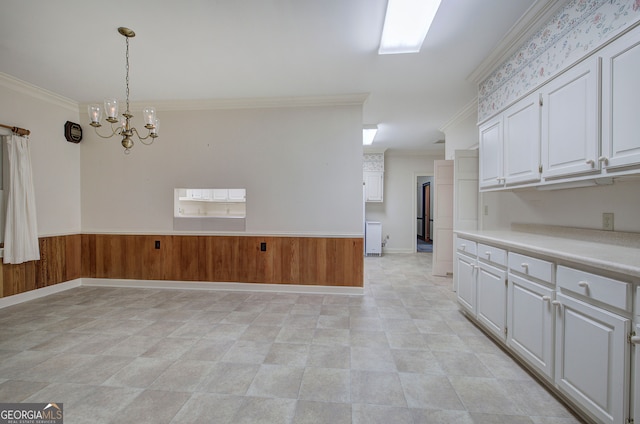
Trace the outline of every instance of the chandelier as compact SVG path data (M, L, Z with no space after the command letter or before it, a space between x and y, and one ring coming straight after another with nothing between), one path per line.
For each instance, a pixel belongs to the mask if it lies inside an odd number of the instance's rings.
M135 37L135 32L129 28L119 27L118 32L125 37L126 41L126 110L122 115L122 119L118 120L118 100L114 98L108 98L104 100L104 109L106 116L105 120L111 124L111 134L105 136L100 134L97 128L101 127L102 110L100 105L94 104L88 106L88 111L91 122L89 123L94 129L96 134L102 138L110 138L116 135L123 137L121 143L125 150L125 154L129 154L134 144L132 137L135 134L138 139L144 144L149 145L158 137L159 121L156 117L156 113L154 107L146 107L143 111L143 116L145 123L144 127L149 131L145 136L141 136L137 129L131 125L130 119L134 117L129 110L129 38ZM119 126L113 126L118 122Z

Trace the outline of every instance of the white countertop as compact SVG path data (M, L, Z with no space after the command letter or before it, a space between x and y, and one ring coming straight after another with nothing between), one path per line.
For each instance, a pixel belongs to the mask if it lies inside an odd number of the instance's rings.
M530 228L526 228L535 232L512 230L491 230L487 231L459 230L454 231L459 237L466 238L510 250L516 250L521 253L544 256L551 260L563 263L567 262L589 266L599 270L613 272L630 276L636 282L640 282L640 234L627 233L604 232L591 230L579 231L564 231L558 227L545 227L538 230Z

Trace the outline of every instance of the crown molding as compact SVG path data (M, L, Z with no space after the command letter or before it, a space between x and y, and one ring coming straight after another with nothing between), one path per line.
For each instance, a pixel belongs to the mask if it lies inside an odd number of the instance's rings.
M383 154L386 152L387 148L374 147L368 146L363 146L363 154Z
M467 118L473 114L478 112L478 98L476 97L472 100L440 127L438 130L446 134L448 128L455 125L461 121Z
M353 93L353 94L322 96L284 97L247 98L231 99L176 100L147 101L143 102L130 102L130 109L135 110L140 110L152 103L157 110L177 111L223 109L250 109L296 107L348 106L363 105L369 95L368 93ZM67 108L75 112L86 108L90 103L80 103L7 74L0 72L0 86L5 87L14 91Z
M10 75L0 72L0 86L4 87L9 89L34 98L45 101L70 110L77 113L79 110L79 106L78 102L55 93L18 79Z
M559 8L561 6L566 3L566 0L537 0L511 28L499 44L494 49L467 78L468 81L472 81L477 85L486 79L497 67L503 63L532 35L539 29L541 25L548 21Z
M363 105L368 96L368 93L356 93L354 94L323 96L284 97L245 98L231 99L212 99L190 100L168 100L137 102L130 102L130 110L141 110L151 103L157 111L189 111L198 110L253 109L299 107L347 106ZM79 105L86 108L89 103Z

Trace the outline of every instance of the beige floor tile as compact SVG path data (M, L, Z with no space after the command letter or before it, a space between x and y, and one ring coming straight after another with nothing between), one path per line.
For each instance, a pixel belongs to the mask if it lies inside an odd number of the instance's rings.
M147 422L198 423L202 422L355 423L460 423L575 424L581 421L460 312L450 277L431 277L431 254L391 254L376 258L365 258L365 283L362 296L277 293L80 287L0 310L0 398L30 402L63 401L68 422Z

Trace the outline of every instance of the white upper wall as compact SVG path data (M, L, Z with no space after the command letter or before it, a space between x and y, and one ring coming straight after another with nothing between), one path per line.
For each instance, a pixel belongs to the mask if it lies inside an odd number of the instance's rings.
M81 152L82 210L82 232L173 233L173 188L245 188L247 192L246 233L261 234L361 235L363 218L362 195L362 104L345 104L298 107L268 107L251 109L161 110L157 113L161 121L160 137L149 147L137 141L130 154L125 156L118 138L103 140L87 129ZM141 127L140 112L133 111L134 126Z
M0 123L31 130L30 147L36 203L39 236L79 233L81 228L80 195L80 146L66 141L64 134L65 121L80 123L77 104L69 100L15 79L5 74L0 74ZM11 134L8 130L0 129L1 134Z
M448 160L454 160L456 150L463 150L478 149L479 135L477 124L477 100L475 99L462 110L440 129L445 135L445 158Z

